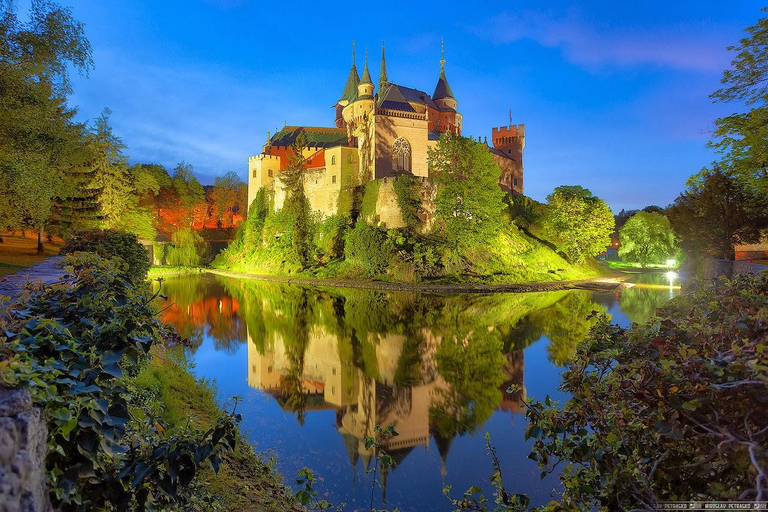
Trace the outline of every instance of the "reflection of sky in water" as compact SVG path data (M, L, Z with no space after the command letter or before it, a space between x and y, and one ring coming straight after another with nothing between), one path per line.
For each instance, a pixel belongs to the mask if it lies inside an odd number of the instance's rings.
M359 382L375 382L355 367L358 400L333 407L318 398L310 401L302 427L295 413L283 408L273 395L248 385L250 359L261 357L267 364L271 362L246 343L250 313L248 301L254 302L259 293L238 296L238 282L205 276L165 282L165 291L176 304L167 319L191 333L197 323L200 345L192 351L196 375L216 381L221 398L239 395L244 398L238 409L243 415L243 428L258 451L276 455L279 470L290 484L303 467L309 466L320 480L317 490L333 503L347 502L347 510L368 510L373 475L364 472L365 457L354 449L354 437L340 434L341 417L350 424L366 400ZM400 463L386 475L386 507L409 511L450 510L449 504L442 494L444 484L453 486L452 496L457 497L473 484L482 486L487 496L492 495L488 480L492 464L486 453L484 434L488 431L500 457L508 491L527 493L536 505L548 502L550 490L557 485L557 477L549 476L541 481L537 464L527 458L531 446L524 438L526 420L513 399L505 395L506 411L498 408L471 432L448 439L437 439L428 404L435 400L434 386L446 386L438 373L438 381L410 388L376 385L376 408L390 402L390 410L377 412L376 417L392 417L393 404L406 404L406 412L400 412L406 448L390 450ZM520 327L526 321L531 344L517 353L517 366L506 367L504 379L522 379L527 397L542 399L548 394L559 401L566 398L557 388L563 368L551 363L552 357L563 357L563 348L552 347L547 332L560 344L581 330L569 330L593 309L606 310L617 324L626 325L669 296L662 290L645 290L624 296L617 293L559 292L558 296L543 294L510 297L508 306L503 297L467 299L468 314L482 322L486 313L504 335L516 339ZM312 373L338 359L331 349L328 364L324 353L311 345L325 332L314 327L306 354L318 353L319 360L304 361L305 372ZM387 346L402 347L395 334L383 337L376 346L379 370L387 371ZM264 314L285 321L264 295ZM421 319L435 332L444 327L445 319ZM411 393L403 403L392 398L393 389ZM391 329L399 333L413 319L400 318L401 324ZM327 294L320 298L310 295L310 306L329 300ZM382 491L376 488L374 506L381 506ZM332 316L334 308L327 308L314 319ZM462 306L445 307L462 318ZM332 377L322 383L326 398ZM428 350L421 360L429 359L435 356ZM291 304L281 306L291 315ZM259 285L249 284L252 293ZM540 310L530 305L544 304Z

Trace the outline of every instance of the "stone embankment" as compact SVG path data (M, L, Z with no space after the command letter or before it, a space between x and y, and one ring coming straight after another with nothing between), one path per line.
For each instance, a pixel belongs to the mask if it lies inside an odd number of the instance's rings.
M44 464L47 448L47 429L40 410L32 406L29 393L25 390L13 389L0 389L0 512L38 512L52 510L47 496L46 479Z
M620 289L626 286L623 282L632 276L628 274L619 274L580 280L545 282L536 282L505 284L457 284L401 283L378 281L371 281L294 277L256 274L228 271L217 269L206 269L208 272L229 277L245 278L257 280L307 286L370 289L394 291L411 291L433 293L519 293L556 291L574 289L585 289L595 291L612 291Z

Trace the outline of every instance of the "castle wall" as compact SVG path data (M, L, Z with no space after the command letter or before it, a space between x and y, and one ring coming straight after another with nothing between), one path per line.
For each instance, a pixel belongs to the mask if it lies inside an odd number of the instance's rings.
M374 119L375 140L374 145L375 167L375 179L399 175L393 168L392 155L392 145L399 136L407 140L411 148L411 174L426 177L428 173L427 164L427 149L428 123L424 115L407 113L402 116L377 114Z

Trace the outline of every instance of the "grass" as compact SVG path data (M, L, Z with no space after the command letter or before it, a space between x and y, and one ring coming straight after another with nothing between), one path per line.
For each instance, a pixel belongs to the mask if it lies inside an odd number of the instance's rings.
M16 273L21 270L40 262L45 258L58 255L59 250L62 245L62 240L56 240L44 243L44 253L40 254L37 253L37 235L27 234L27 236L3 234L3 242L0 246L0 277Z
M621 269L642 270L666 270L673 269L679 267L676 265L671 266L664 264L649 264L644 268L640 263L634 262L629 262L608 260L606 262L609 268L612 269L623 270Z
M213 426L222 413L216 399L216 390L210 382L197 380L190 372L182 352L156 345L152 350L152 359L134 380L135 386L155 395L162 408L160 419L169 428L181 426L188 421L194 421L202 430ZM302 510L296 503L296 499L283 485L280 475L262 460L243 436L239 435L238 442L234 451L225 455L218 475L206 468L201 478L222 501L228 511L271 511Z
M203 272L203 269L199 267L173 266L152 266L148 272L148 279L152 279L160 277L194 274Z

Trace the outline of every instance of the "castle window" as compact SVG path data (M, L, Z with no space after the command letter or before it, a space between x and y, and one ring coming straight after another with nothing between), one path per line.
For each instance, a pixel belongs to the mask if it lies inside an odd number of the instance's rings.
M353 155L350 152L347 157L347 163L353 163L354 161Z
M336 156L334 156L336 155L332 156L331 160L331 164L334 165L336 164Z
M268 170L268 175L269 177L273 177L273 170L269 169L271 170Z
M512 152L511 147L509 150L508 148L508 153L511 154Z
M394 170L401 171L410 172L411 168L411 146L405 138L400 137L394 141L392 149L392 161Z
M518 180L519 179L515 178L513 180L513 185L516 186L518 185Z
M336 175L332 175L332 183L336 183Z

